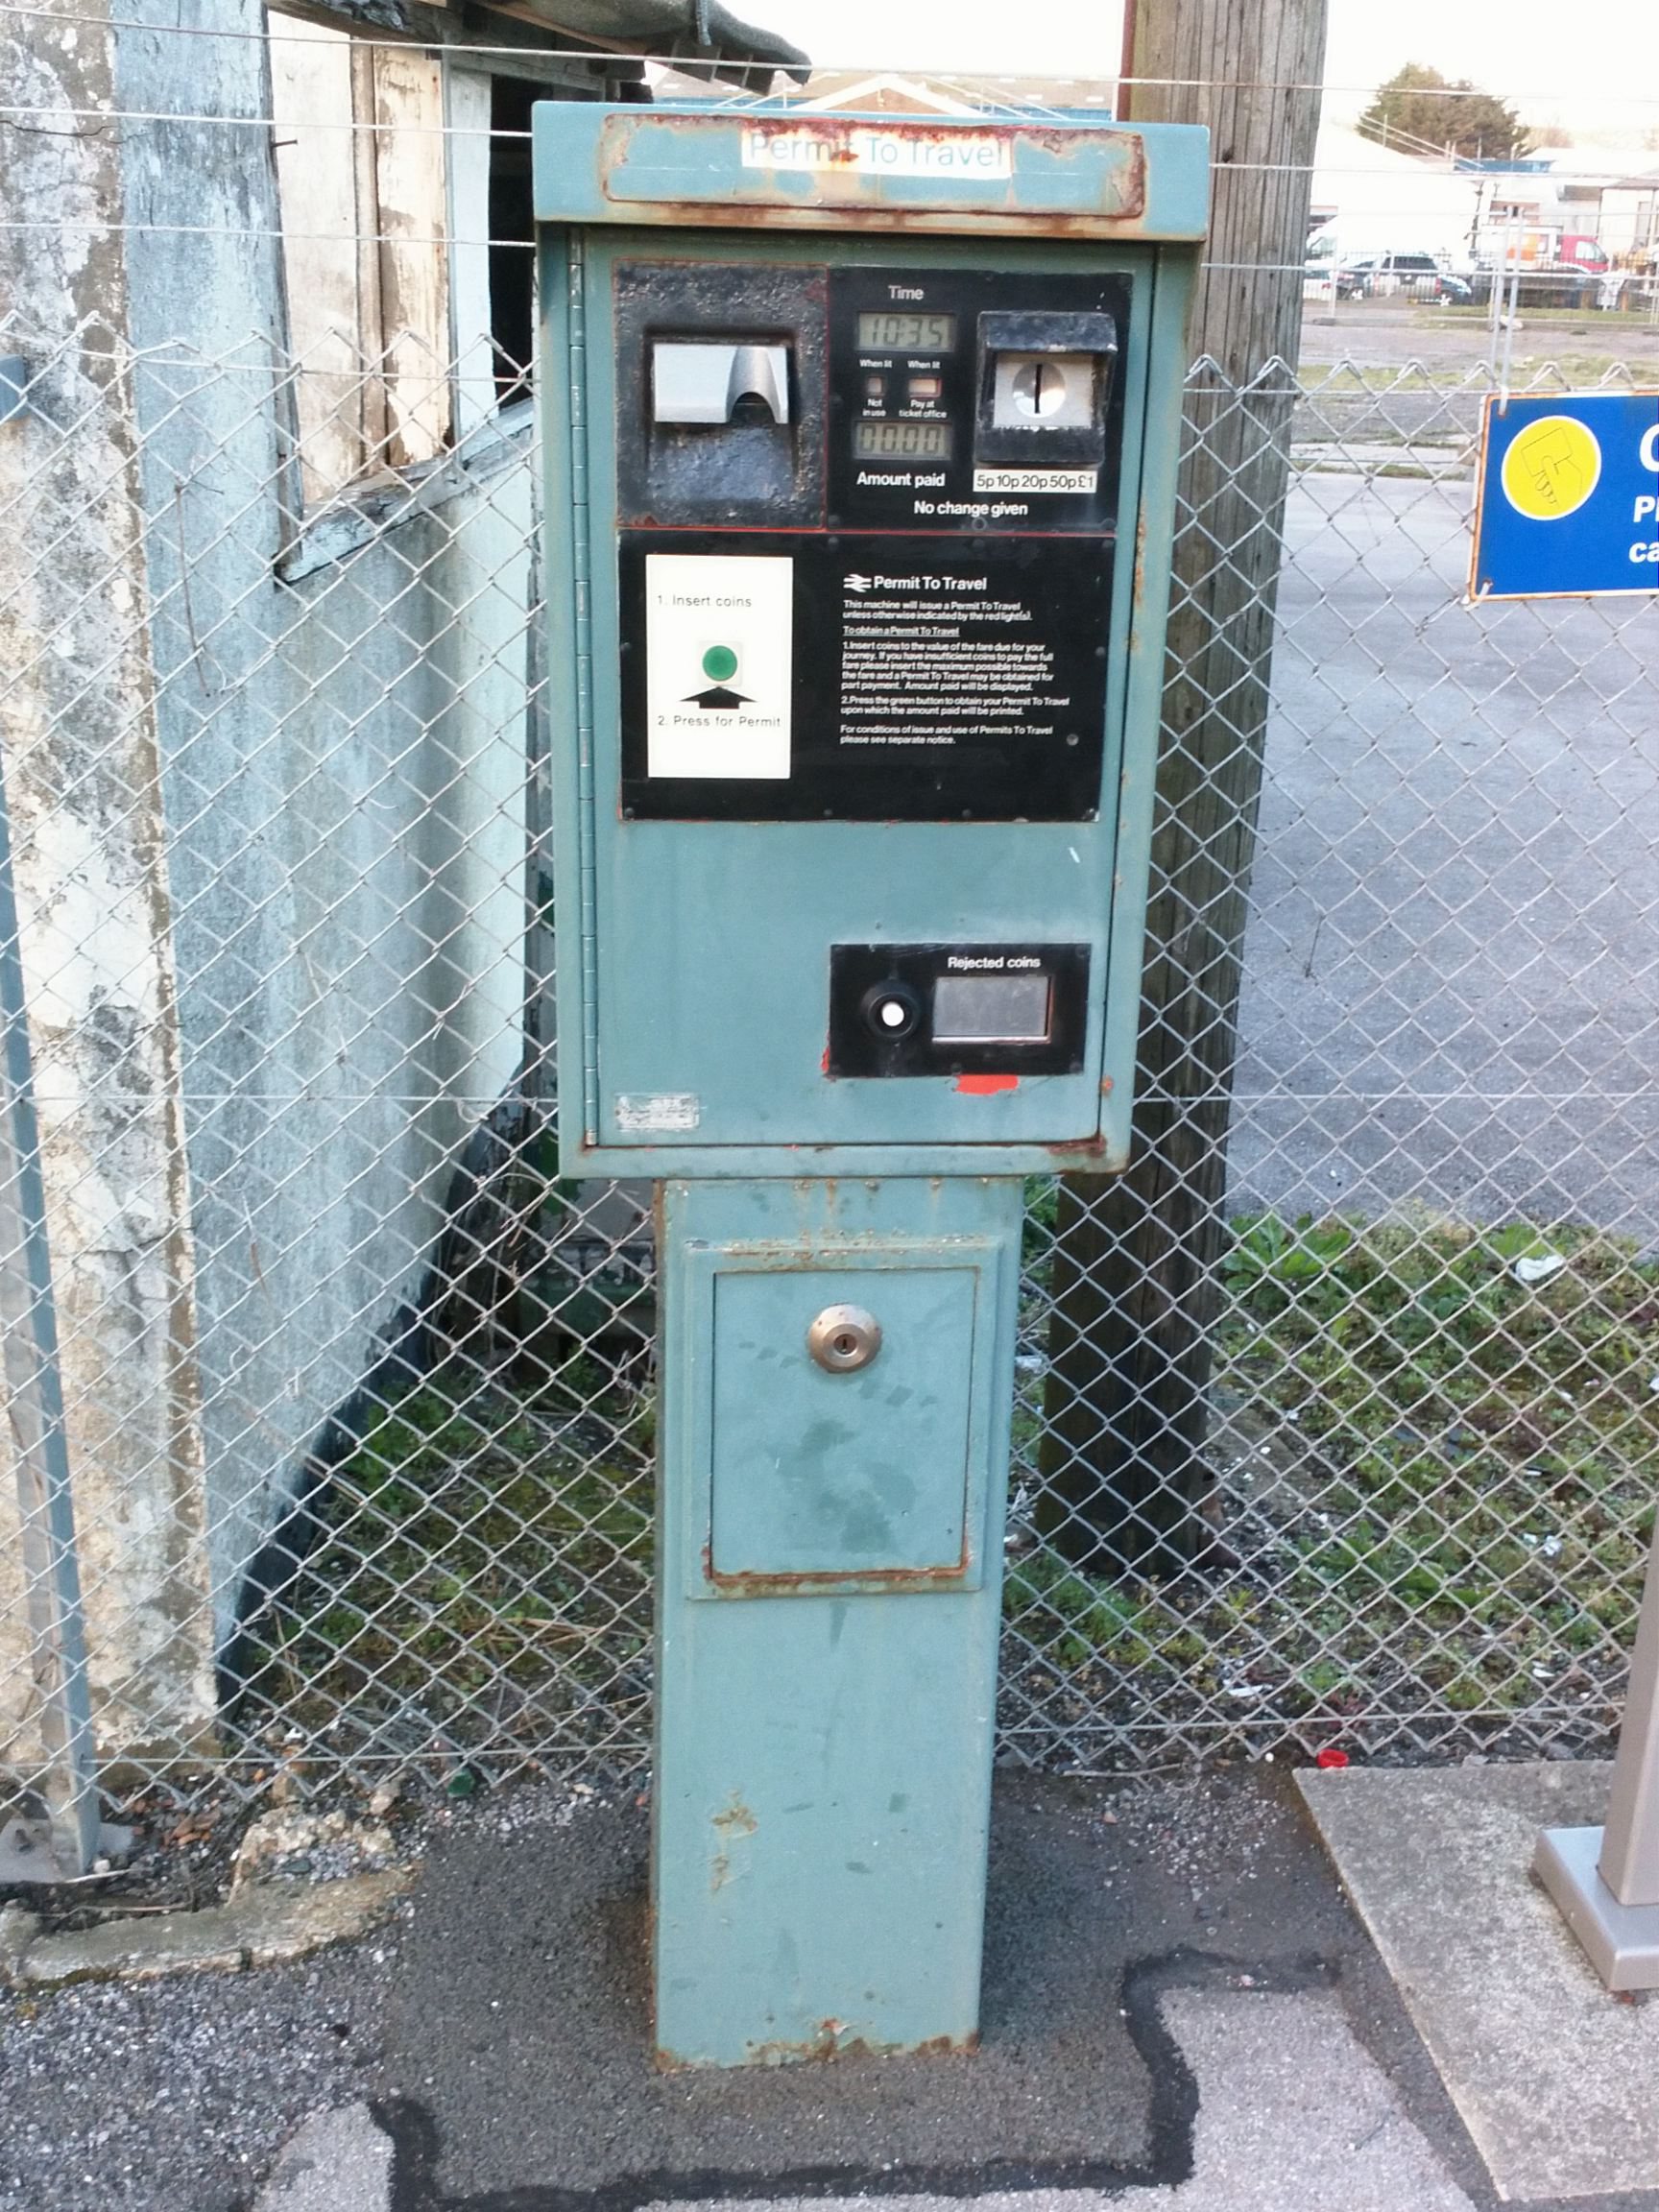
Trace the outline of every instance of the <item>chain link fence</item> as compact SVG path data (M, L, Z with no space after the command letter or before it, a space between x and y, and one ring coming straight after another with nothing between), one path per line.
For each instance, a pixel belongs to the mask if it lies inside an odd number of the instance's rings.
M0 1759L24 1782L49 1776L84 1687L108 1773L187 1796L301 1756L317 1772L625 1771L649 1755L654 1291L649 1190L556 1180L534 427L521 403L416 464L396 446L399 377L427 393L471 364L327 358L325 383L260 339L209 357L89 324L52 343L12 322L0 344L27 372L0 458L0 680L21 1005L11 1008L11 1130L38 1121L36 1183L13 1176L5 1244L12 1471L0 1491ZM1068 1235L1099 1195L1031 1186L1019 1355L1001 1711L1005 1757L1095 1768L1336 1743L1369 1758L1601 1748L1616 1716L1659 1471L1659 788L1651 599L1465 606L1471 478L1486 370L1343 361L1305 370L1297 386L1267 733L1248 901L1225 1195L1202 1315L1213 1357L1192 1544L1156 1575L1076 1564L1094 1467L1089 1434L1054 1419L1053 1361ZM346 493L315 496L299 441L331 415L380 439ZM1093 1311L1131 1310L1148 1292L1144 1245L1105 1235L1094 1248ZM1241 401L1200 364L1190 448ZM60 1460L41 1451L61 1392Z

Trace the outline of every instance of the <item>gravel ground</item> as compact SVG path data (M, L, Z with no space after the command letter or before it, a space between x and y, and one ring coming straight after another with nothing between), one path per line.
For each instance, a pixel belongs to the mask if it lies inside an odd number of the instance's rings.
M145 1984L88 1984L60 1991L0 1995L0 2212L245 2212L287 2136L311 2113L382 2092L387 1998L397 1973L411 1907L407 1898L373 1935L302 1963L238 1974L187 1974ZM434 1806L394 1823L397 1858L420 1858L447 1838L472 1836L488 1849L523 1833L562 1829L606 1801L589 1785L537 1784L467 1802ZM197 1815L172 1850L148 1852L137 1868L135 1890L167 1894L169 1858L183 1870L174 1884L204 1904L222 1892L239 1818L228 1812L223 1821ZM70 1892L7 1893L56 1922L84 1925L95 1915ZM209 1830L218 1878L211 1880L195 1863Z
M298 1966L236 1975L190 1975L144 1984L85 1984L41 1999L0 1998L0 2206L7 2212L88 2212L95 2204L132 2212L243 2212L284 2138L308 2111L365 2096L378 2052L386 1976L364 1968L387 1962L395 1933Z
M387 2095L432 2114L454 2169L443 2180L468 2197L503 2158L519 2184L566 2168L591 2137L600 2169L697 2168L720 2128L637 2063L640 2024L627 2005L611 2019L604 1973L582 1984L565 1946L537 1955L549 1866L563 1893L586 1866L610 1868L618 1834L644 1831L638 1793L540 1783L433 1810L400 1825L399 1847L428 1857L421 1887L379 1932L301 1966L0 1997L0 2212L247 2212L286 2138L312 2112ZM1270 1767L1126 1783L1009 1776L1004 1785L987 1999L1008 2031L1025 2006L1038 2082L1066 2072L1044 2056L1070 1986L1074 2008L1064 2045L1124 2032L1115 2006L1094 2022L1098 1989L1117 1987L1122 1959L1227 1933L1252 1956L1314 1941L1313 1922L1334 1946L1346 1930L1327 1876L1308 1884L1311 1851ZM819 2087L789 2071L757 2083L702 2082L695 2103L734 2104L740 2142L728 2163L788 2171L820 2157ZM1028 1921L1046 1891L1032 1870L1099 1888L1103 1912L1073 1959ZM1102 2072L1109 2093L1128 2098L1121 2125L1138 2141L1144 2087L1125 2047ZM1018 2048L1002 2054L1009 2135L1025 2126ZM604 2048L594 2068L560 2063L561 2043L597 2034ZM963 2090L953 2071L933 2083L923 2104ZM892 2125L908 2139L929 2121L901 2108Z
M1348 1911L1282 1762L1120 1783L1079 1777L998 1777L983 2056L972 2069L893 2060L899 2108L882 2111L860 2066L665 2080L648 2070L633 1981L545 1939L587 1874L613 1884L639 1856L643 1808L635 1793L536 1785L429 1812L399 1838L428 1847L421 1887L386 1929L301 1967L132 1985L84 1985L47 1999L0 1998L0 2212L249 2212L285 2140L308 2115L379 2096L398 2105L403 2185L420 2203L568 2212L585 2183L602 2206L757 2195L757 2180L831 2167L880 2183L868 2161L907 2141L918 2147L917 2188L962 2195L972 2173L931 2163L929 2134L995 2160L1024 2133L1030 2181L1078 2180L1088 2168L1051 2168L1042 2152L1074 2132L1080 2081L1126 2144L1092 2185L1150 2207L1172 2202L1197 2152L1196 2207L1414 2207L1431 2201L1411 2176L1367 2194L1361 2158L1380 2132L1366 2104L1348 2142L1349 2105L1381 2068L1401 2106L1479 2212L1497 2212L1490 2186L1370 1941ZM1269 2071L1235 2064L1262 1991L1307 2015L1300 2042L1269 2038ZM1654 2212L1653 2199L1599 2199L1608 2212ZM1000 2202L1053 2208L1052 2189ZM1325 2165L1305 2173L1314 2125ZM907 2200L950 2212L942 2197Z

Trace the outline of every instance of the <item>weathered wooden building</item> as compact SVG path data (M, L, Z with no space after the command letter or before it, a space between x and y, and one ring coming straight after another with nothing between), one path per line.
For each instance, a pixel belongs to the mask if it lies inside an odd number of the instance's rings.
M268 11L254 0L47 2L0 32L9 101L32 125L1 134L0 354L21 364L22 400L0 424L0 719L42 1186L36 1249L49 1250L75 1544L68 1585L26 1451L0 1482L0 1767L38 1768L68 1635L84 1640L99 1757L185 1755L215 1732L215 1672L257 1562L335 1418L406 1326L468 1134L520 1079L526 1049L526 906L534 891L536 543L528 379L532 309L526 110L536 97L648 99L647 55L760 86L800 57L707 0L510 0L498 7L386 0ZM26 1304L21 1233L0 1257ZM8 1364L14 1391L39 1380L21 1354Z

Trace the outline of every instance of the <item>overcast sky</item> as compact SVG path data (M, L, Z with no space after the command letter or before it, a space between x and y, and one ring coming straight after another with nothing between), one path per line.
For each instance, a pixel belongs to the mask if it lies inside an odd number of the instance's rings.
M1342 119L1357 114L1377 84L1410 59L1431 63L1452 78L1466 77L1516 103L1527 120L1635 136L1659 128L1659 0L1330 0L1327 111ZM733 10L795 39L822 65L1086 75L1114 75L1120 48L1121 0L732 0Z

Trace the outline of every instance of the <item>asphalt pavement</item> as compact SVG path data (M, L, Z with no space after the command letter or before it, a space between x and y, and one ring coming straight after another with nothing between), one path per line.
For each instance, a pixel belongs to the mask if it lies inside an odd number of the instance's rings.
M1106 2203L1173 2212L1491 2212L1498 2196L1370 1938L1349 1909L1286 1768L1267 1765L1127 1782L1003 1772L996 1792L982 2050L974 2056L860 2059L725 2074L658 2074L650 2064L643 1974L645 1810L635 1797L526 1788L430 1819L420 1879L388 1929L300 1967L71 1988L42 1999L0 2001L0 2204L8 2212L627 2212L648 2205L896 2200L919 2207L990 2197L999 2212L1084 2212ZM1600 2212L1659 2212L1659 2198L1643 2193L1600 2197Z
M1245 976L1229 1207L1378 1214L1407 1203L1478 1218L1588 1219L1659 1247L1659 734L1649 673L1659 650L1659 600L1466 604L1468 481L1341 470L1337 447L1293 483Z

